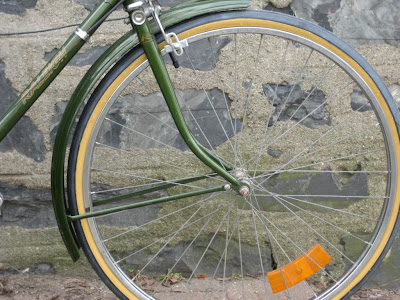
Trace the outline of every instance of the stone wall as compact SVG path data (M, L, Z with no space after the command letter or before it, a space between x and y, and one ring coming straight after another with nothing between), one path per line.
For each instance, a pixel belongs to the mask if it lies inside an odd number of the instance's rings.
M115 33L129 31L129 26L122 21L106 23L95 36L92 45L86 45L11 132L0 144L0 191L4 196L5 200L0 218L0 226L23 228L30 229L54 227L55 221L51 206L50 183L50 174L51 154L58 123L69 98L80 79L99 55L118 37ZM252 6L256 9L276 10L294 15L315 22L343 38L357 49L375 67L391 90L396 99L400 103L400 20L397 16L400 12L400 2L396 0L270 0L254 0ZM35 34L0 37L0 116L71 33L75 27L60 30ZM95 5L96 0L12 0L0 3L0 33L21 32L52 28L79 23ZM400 271L394 267L400 265L400 238L396 239L394 246L375 276L370 280L369 285L380 285L395 281L385 286L390 288L399 286ZM15 242L34 256L24 262L19 257L21 265L33 262L42 262L41 252L34 249L26 250L32 246L21 244L1 230L0 237L0 248L7 248ZM160 0L161 5L170 6L182 2L182 0ZM11 262L14 258L0 254L0 262ZM117 10L112 17L126 16L122 10ZM43 234L32 230L32 235Z

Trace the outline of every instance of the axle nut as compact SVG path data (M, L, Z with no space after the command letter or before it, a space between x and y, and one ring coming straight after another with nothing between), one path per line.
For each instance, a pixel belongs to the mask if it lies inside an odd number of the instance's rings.
M250 191L248 187L246 186L242 186L244 187L241 187L239 191L241 195L245 196L245 197L249 196Z

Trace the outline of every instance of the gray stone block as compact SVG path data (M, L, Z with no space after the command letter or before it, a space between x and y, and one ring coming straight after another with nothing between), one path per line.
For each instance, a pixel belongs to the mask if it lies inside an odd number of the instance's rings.
M17 226L25 228L40 228L52 226L56 226L56 223L51 200L51 194L49 190L40 189L36 190L27 188L22 186L15 186L3 183L0 182L0 190L4 197L4 201L2 209L2 215L0 218L0 226Z
M146 268L146 275L155 276L168 272L168 268L173 265L179 260L179 264L172 271L181 273L185 277L190 276L193 270L196 270L195 275L206 274L212 275L216 272L215 276L219 277L223 277L223 263L221 263L221 249L224 249L226 242L226 237L217 235L213 239L212 235L207 238L199 237L193 244L191 240L182 242L172 247L165 247L159 255ZM260 274L252 274L256 270L260 269L260 254L263 262L265 272L271 271L273 263L271 250L267 244L260 247L261 251L254 245L247 244L242 241L240 250L236 241L229 245L229 250L227 253L227 259L230 263L225 270L225 274L229 276L234 273L241 274L241 265L240 256L242 259L243 274L256 276ZM145 264L148 260L148 253L142 251L133 257L129 257L124 261L126 265L122 268L133 268L136 270ZM186 254L181 260L180 257L185 250ZM202 257L201 264L197 265ZM136 251L132 250L128 253L133 253ZM120 256L124 257L123 252ZM219 265L219 268L215 268Z
M102 47L95 47L88 50L82 53L80 53L76 54L72 60L68 63L68 66L73 66L80 67L84 66L91 65L99 58L108 47L109 46L106 46ZM45 54L44 58L47 62L51 60L51 58L55 55L58 50L59 49L54 49L54 50Z
M291 15L294 15L294 11L290 8L290 6L285 7L281 8L278 8L270 3L268 3L267 6L264 7L264 10L271 11L280 12L278 13L283 13Z
M368 196L368 178L367 174L362 172L358 173L345 173L338 175L328 172L326 173L319 173L281 174L272 177L263 184L268 191L278 194L297 195L310 195L310 197L301 197L301 199L311 203L320 204L336 208L343 208L347 207L360 199L351 198L351 196ZM285 208L277 202L275 198L271 196L260 196L260 209L267 211L285 211ZM327 213L327 210L318 206L310 206L306 209ZM313 195L323 195L320 197L313 197Z
M400 33L398 29L400 25L400 19L398 15L400 4L399 0L387 0L383 1L379 0L351 1L347 0L298 0L292 2L291 6L296 16L313 22L333 32L340 37L343 38L353 46L358 46L364 44L375 44L386 43L400 48Z
M84 6L87 10L91 11L97 4L98 2L99 4L99 0L74 0L74 2L78 3Z
M44 161L47 151L44 141L44 137L43 135L29 117L23 116L21 119L6 137L0 142L0 152L6 152L15 150L24 155L38 162ZM5 75L5 65L0 59L0 115L3 114L17 97L17 93L12 86L12 84Z
M288 120L301 121L301 124L309 128L315 128L327 124L329 125L331 121L327 107L325 94L320 89L313 88L309 91L303 91L299 85L280 85L276 87L268 84L263 84L264 93L267 97L269 102L276 108L274 113L270 121L269 126L272 126L275 122Z
M110 112L108 117L114 121L124 125L128 128L135 128L136 133L123 128L115 123L105 122L99 135L99 142L114 146L119 146L122 140L125 148L128 149L137 148L146 149L162 147L162 143L167 143L178 149L185 150L187 147L179 133L171 128L175 128L175 125L166 106L164 99L160 94L156 93L145 97L137 94L125 95L120 101ZM233 102L220 90L216 88L205 92L193 90L178 91L178 97L181 102L181 106L188 125L195 137L199 140L201 144L209 148L218 146L224 142L236 132L240 132L242 123L238 121L234 122L236 126L235 132L226 108ZM212 130L215 134L206 138L203 134L202 130L207 131ZM143 137L143 136L152 137L157 136L158 140ZM214 110L210 104L213 103Z
M36 6L38 0L8 0L4 1L0 1L0 12L6 13L9 14L14 14L22 16L24 16L26 12L26 9L33 8Z
M214 69L216 63L219 59L221 49L225 47L231 40L230 38L226 37L219 37L215 38L210 38L211 44L208 40L204 40L193 42L191 45L190 51L187 52L187 55L183 55L178 58L179 64L181 67L203 71L209 71ZM166 63L172 65L172 62L167 55L166 58ZM209 45L213 45L212 47Z

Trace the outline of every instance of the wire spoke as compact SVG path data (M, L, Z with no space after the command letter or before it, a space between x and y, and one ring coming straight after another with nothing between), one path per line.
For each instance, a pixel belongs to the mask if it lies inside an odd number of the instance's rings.
M353 157L357 157L362 155L374 153L380 151L385 150L387 150L383 147L380 148L371 150L359 153L349 155L327 160L309 164L307 165L300 166L292 169L290 170L295 170L307 168L314 166L320 166L330 162L338 161L348 159ZM272 175L268 177L261 182L260 185L267 181L273 175L269 174Z
M93 171L97 171L107 173L129 177L141 179L148 180L159 183L166 183L175 185L179 186L183 186L198 189L203 189L203 187L190 185L186 184L179 183L172 181L158 179L141 176L127 173L109 170L97 168L92 168Z
M316 107L306 115L303 117L297 122L291 126L289 125L291 120L297 112L304 104L310 97L316 89L317 84L309 93L304 100L291 115L289 119L287 120L285 128L284 126L274 137L273 136L270 140L260 153L260 155L267 151L269 147L284 137L315 112L325 105L328 101L328 99L323 102ZM333 64L323 78L319 83L323 82L326 78L329 73L334 67L337 64ZM241 167L243 167L255 159L251 158L243 164L242 165Z
M222 204L214 211L206 215L201 217L198 219L194 221L189 223L190 220L204 207L206 203L203 203L202 206L197 209L195 213L193 213L187 221L177 230L168 234L168 235L164 236L160 238L148 245L140 249L129 255L124 257L117 261L117 263L120 263L125 260L137 254L142 251L147 249L156 244L162 242L165 238L169 238L169 242L170 241L180 232L191 226L195 225L208 217L212 217L214 215L226 206L228 205L226 204L224 205ZM164 245L161 250L158 251L156 255L154 255L152 259L143 267L141 271L143 271L158 254L165 248L168 243L166 242L165 241Z
M110 237L103 240L105 242L111 241L124 235L128 234L156 223L162 220L168 219L174 215L179 213L187 209L194 207L194 206L202 204L202 208L203 207L205 203L213 199L222 193L214 193L207 198L202 200L186 206L177 210L162 216L154 219L141 225L134 228Z
M335 278L326 271L324 267L319 266L319 264L312 259L312 258L308 256L305 250L304 250L298 245L286 234L270 220L269 220L265 214L261 214L261 217L264 219L274 228L298 250L301 254L306 255L312 261L322 270L323 270L325 274L331 278L334 282L337 282ZM253 208L255 207L250 203L247 201L248 204ZM255 212L256 214L260 214L256 209Z
M219 74L219 69L217 69L217 74L220 82L223 87L222 89L223 95L226 111L229 115L230 114L229 109L229 107L227 99L228 97L225 92L226 88L226 86L225 82L221 79L223 75ZM222 128L227 139L234 153L235 157L235 161L239 159L238 154L236 153L234 145L232 144L231 140L228 136L227 132L225 131L223 126L217 114L213 108L214 111ZM210 38L208 38L208 42L210 46L213 58L213 62L216 67L217 63L217 60L215 56L216 51L215 50L212 43L211 42ZM232 130L233 134L235 131L232 119L230 116L229 120L231 125Z
M282 202L286 202L309 215L329 225L334 228L347 234L355 238L368 245L371 245L371 243L367 242L351 233L345 229L338 226L314 214L309 211L302 208L280 197L276 194L271 193L265 190L266 193L271 195L273 197L282 205L286 207ZM294 212L288 209L288 210L294 214L296 214Z
M141 136L151 140L176 152L180 152L179 153L188 157L199 161L199 159L191 152L184 152L176 148L166 144L154 138L144 134L138 131L128 127L122 124L108 118L106 118L104 119L119 126L137 134Z
M149 161L158 163L158 164L167 166L191 173L194 173L194 171L190 169L181 167L177 165L158 160L147 156L132 152L133 151L128 151L120 149L107 145L96 142L97 145L103 147L117 151L128 154L133 156L140 157L144 159ZM210 175L205 174L204 177L217 180L217 181L224 182L222 179L213 177L214 176ZM183 180L183 179L179 179L175 181ZM184 179L189 179L190 178L186 178Z

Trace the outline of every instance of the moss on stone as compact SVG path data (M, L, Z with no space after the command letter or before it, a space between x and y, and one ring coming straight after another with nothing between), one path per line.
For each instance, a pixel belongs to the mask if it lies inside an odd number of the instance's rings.
M58 228L55 227L31 230L18 227L2 227L0 233L0 262L7 268L25 269L40 263L49 263L53 265L58 274L67 276L72 275L92 276L95 273L82 253L81 252L81 259L76 263L73 262L69 255L61 238Z

